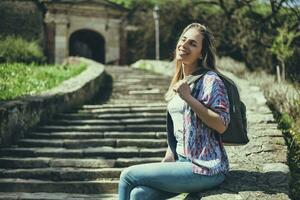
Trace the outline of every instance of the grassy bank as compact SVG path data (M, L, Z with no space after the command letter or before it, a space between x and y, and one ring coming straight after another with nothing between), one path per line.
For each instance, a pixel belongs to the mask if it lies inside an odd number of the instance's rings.
M0 65L0 75L1 73L0 82L0 100L10 100L26 95L32 95L52 88L58 85L65 80L77 75L83 71L86 67L86 64L81 64L62 66L55 65L51 66L47 65L46 66L28 65L23 64L19 63L11 64L5 63Z
M259 86L263 92L267 100L267 102L274 115L274 117L278 123L278 128L282 130L288 149L288 153L287 158L291 173L291 180L290 185L292 198L296 200L300 195L300 86L295 83L283 82L279 83L275 81L275 76L267 74L263 71L258 71L250 73L246 69L243 63L240 63L228 58L223 58L218 60L219 65L226 70L231 72L235 74L241 78L245 79L255 85Z

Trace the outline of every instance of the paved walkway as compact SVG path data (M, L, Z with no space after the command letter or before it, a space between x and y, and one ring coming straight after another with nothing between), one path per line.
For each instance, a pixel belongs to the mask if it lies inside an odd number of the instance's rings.
M61 199L68 200L89 199L117 199L117 190L118 178L121 172L125 167L135 164L151 162L160 162L166 149L165 116L166 103L162 100L169 83L169 78L135 69L115 66L106 68L113 80L112 94L107 102L97 105L86 105L70 113L60 113L49 124L40 126L28 134L13 147L0 149L0 199ZM258 88L250 85L245 81L232 77L240 87L242 99L247 104L250 141L248 145L237 147L226 147L230 160L231 170L227 179L219 188L199 194L189 195L185 199L224 200L242 199L283 200L288 199L288 167L283 163L286 163L286 150L283 137L277 126L262 94ZM183 199L183 195L179 195L176 199ZM98 97L107 95L103 93Z

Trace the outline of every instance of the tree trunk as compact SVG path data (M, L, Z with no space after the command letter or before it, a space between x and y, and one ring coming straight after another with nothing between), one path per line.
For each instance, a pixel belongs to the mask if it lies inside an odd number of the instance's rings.
M277 81L279 84L281 81L280 68L278 64L276 67Z
M285 65L284 61L281 61L282 65L282 80L285 81Z

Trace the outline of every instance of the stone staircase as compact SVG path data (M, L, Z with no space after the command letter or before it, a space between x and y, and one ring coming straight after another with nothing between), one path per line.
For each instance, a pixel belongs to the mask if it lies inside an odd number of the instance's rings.
M30 199L35 200L79 200L117 199L117 190L118 178L124 167L141 163L160 162L166 150L166 139L165 122L166 103L162 98L169 84L169 78L126 67L108 66L107 71L112 77L113 87L108 84L105 88L111 88L111 93L100 93L98 99L103 99L97 103L83 106L69 113L58 113L51 122L37 127L29 133L13 147L0 149L0 200ZM229 157L231 169L225 182L217 188L197 194L188 195L185 199L217 200L288 200L289 189L288 180L289 170L286 164L286 146L281 132L277 129L277 125L263 95L258 87L252 86L245 80L232 76L232 78L240 88L242 98L247 106L248 127L250 142L243 146L227 146L226 150ZM184 195L179 195L171 200L184 199Z
M125 67L110 66L106 68L113 80L113 90L108 101L97 104L85 105L69 113L59 113L48 123L35 128L30 132L13 147L0 149L0 199L116 199L118 179L123 168L135 164L153 162L160 162L166 150L166 105L163 96L169 84L169 78L164 77Z

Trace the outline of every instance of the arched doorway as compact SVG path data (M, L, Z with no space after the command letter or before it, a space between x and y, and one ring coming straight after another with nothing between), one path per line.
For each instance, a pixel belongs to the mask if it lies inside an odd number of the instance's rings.
M79 56L89 58L96 61L101 63L105 63L105 41L103 37L99 34L96 32L89 30L80 30L71 34L69 42L69 55L72 56Z

